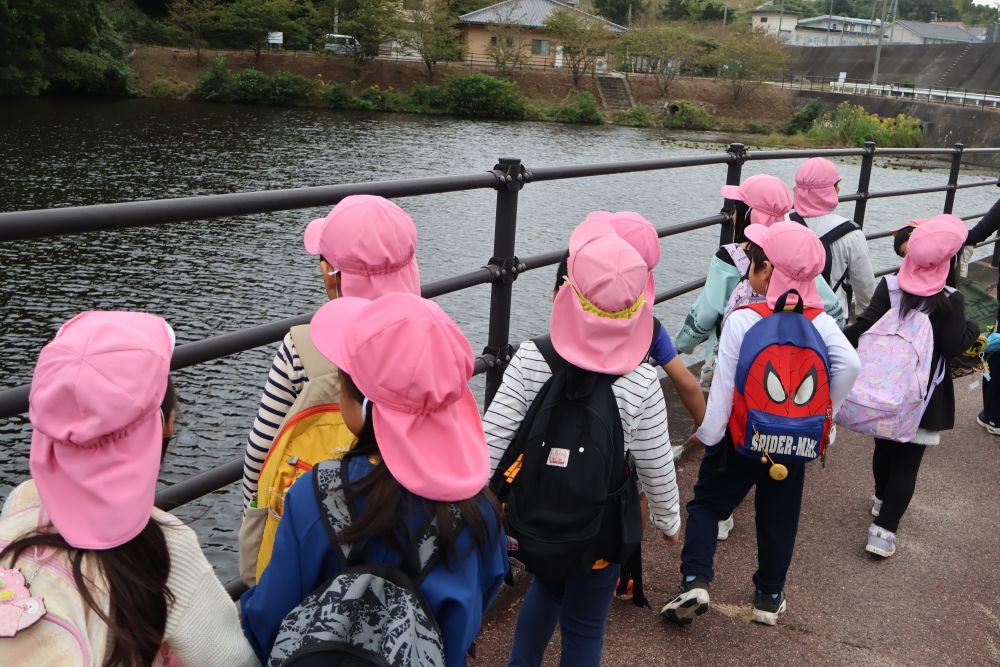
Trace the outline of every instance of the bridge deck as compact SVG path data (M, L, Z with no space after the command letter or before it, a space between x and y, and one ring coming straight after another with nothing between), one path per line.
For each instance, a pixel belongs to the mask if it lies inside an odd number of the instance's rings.
M882 563L864 554L872 489L871 440L842 429L824 468L812 463L808 473L799 536L787 587L789 608L778 627L767 628L749 622L756 551L753 502L747 499L735 513L736 530L717 550L711 612L685 629L667 625L656 614L678 585L679 547L668 547L648 529L644 549L646 592L655 610L639 609L630 603L614 601L608 625L603 665L735 665L758 664L789 665L1000 665L1000 577L996 560L1000 550L1000 437L988 435L974 420L981 407L980 374L956 379L957 428L942 435L942 445L926 453L912 504L902 521L896 555ZM478 659L469 664L491 666L506 664L517 615L516 605L490 620L477 642ZM683 500L690 500L701 452L688 450L678 463ZM544 664L558 665L558 631Z

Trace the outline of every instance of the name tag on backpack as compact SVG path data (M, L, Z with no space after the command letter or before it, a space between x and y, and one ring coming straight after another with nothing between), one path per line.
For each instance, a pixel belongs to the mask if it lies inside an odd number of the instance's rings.
M552 466L563 467L563 468L567 467L570 453L570 449L560 448L552 448L549 453L547 458L546 465Z

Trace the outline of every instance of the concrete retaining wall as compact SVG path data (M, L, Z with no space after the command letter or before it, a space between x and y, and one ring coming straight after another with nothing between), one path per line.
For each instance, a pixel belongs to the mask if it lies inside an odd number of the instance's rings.
M835 93L812 91L794 91L793 100L797 106L817 98L825 107L832 108L844 101L863 106L867 111L884 116L893 116L902 113L920 118L924 125L924 145L946 147L961 142L967 147L1000 147L1000 112L968 107L909 101L899 99L857 95L844 95ZM1000 155L967 157L965 163L1000 167Z
M883 46L880 60L879 81L901 83L908 82L918 85L957 88L1000 90L1000 43L984 44L896 45ZM808 76L837 78L841 72L846 72L849 79L870 80L873 72L876 46L854 46L850 47L790 47L791 59L790 73Z

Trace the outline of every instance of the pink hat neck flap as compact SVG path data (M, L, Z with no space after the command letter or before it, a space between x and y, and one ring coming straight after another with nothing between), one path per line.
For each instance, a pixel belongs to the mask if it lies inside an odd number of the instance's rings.
M349 297L334 300L320 308L310 323L310 335L319 351L350 376L373 407L373 422L381 456L395 479L415 495L432 500L452 502L475 497L487 484L490 464L478 407L468 383L473 373L473 351L461 330L436 303L411 294L393 293L371 301Z
M835 186L841 181L840 174L833 162L825 158L815 157L807 160L798 168L796 175L796 183L794 191L794 209L801 216L807 218L819 217L833 212L839 204L839 196Z
M326 217L313 220L306 229L304 243L307 253L321 256L341 273L341 291L344 296L357 296L370 299L392 292L420 293L420 278L415 256L417 236L416 228L410 216L394 203L384 198L370 195L354 195L345 198L333 208Z
M951 259L963 246L968 234L968 229L960 218L947 214L940 214L921 222L913 231L909 239L906 255L903 260L898 276L899 285L904 291L917 296L932 296L944 289L951 264Z
M781 221L767 227L760 225L750 225L746 230L747 239L761 246L774 268L767 290L767 302L773 309L782 295L793 289L797 291L806 306L821 309L825 308L816 286L816 278L822 273L826 258L825 249L814 232L797 222Z
M793 201L792 196L784 182L776 177L765 174L758 174L748 178L738 186L728 185L722 186L721 193L727 199L743 201L750 209L750 223L768 226L783 219L791 209Z
M141 532L151 516L162 449L163 425L160 408L166 388L173 346L171 330L163 319L144 312L84 312L65 324L54 339L42 349L35 367L29 399L29 415L33 428L29 466L43 505L56 529L72 546L84 549L108 549L124 544Z
M645 295L649 273L646 263L634 248L616 235L604 235L587 240L568 260L568 280L559 290L553 303L550 327L553 346L566 361L583 369L613 375L627 374L636 368L648 352L652 337L652 304Z

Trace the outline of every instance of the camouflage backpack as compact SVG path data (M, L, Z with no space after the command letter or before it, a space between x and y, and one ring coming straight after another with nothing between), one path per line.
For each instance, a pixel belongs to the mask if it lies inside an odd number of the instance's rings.
M398 667L433 667L445 665L443 642L438 623L429 610L419 587L426 576L440 561L442 555L438 547L436 521L428 520L410 541L410 547L399 566L365 561L365 543L337 544L337 553L342 565L340 572L311 593L282 620L269 660L270 667L289 666L301 667L320 666L358 667L375 665ZM342 493L328 493L329 489L339 489L347 478L348 457L337 461L324 461L314 468L315 491L329 535L337 535L352 523L351 511ZM454 520L461 521L457 508L453 507Z

